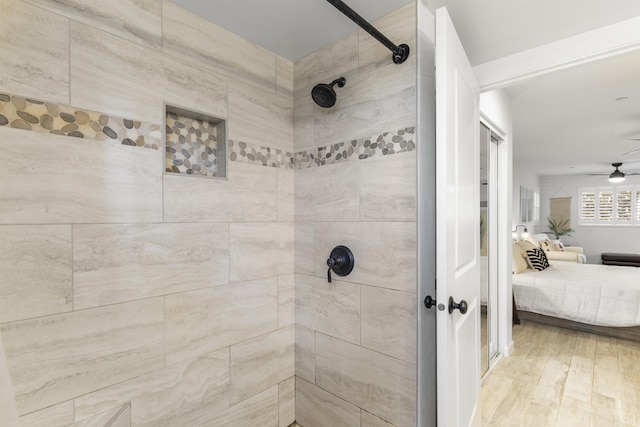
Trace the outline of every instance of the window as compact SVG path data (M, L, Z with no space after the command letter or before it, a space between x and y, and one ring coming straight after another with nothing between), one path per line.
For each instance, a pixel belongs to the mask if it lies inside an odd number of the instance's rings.
M640 187L622 187L618 188L606 187L598 187L594 188L585 188L580 190L580 225L631 225L640 226Z

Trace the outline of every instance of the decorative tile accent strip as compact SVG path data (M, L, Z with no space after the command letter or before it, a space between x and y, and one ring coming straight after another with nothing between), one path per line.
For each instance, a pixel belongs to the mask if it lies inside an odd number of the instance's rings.
M205 120L167 112L166 117L166 172L181 173L212 177L217 177L217 152L218 136L216 124Z
M300 169L338 163L347 161L351 159L365 159L376 156L385 155L390 155L403 152L413 151L415 148L414 136L415 132L415 127L408 127L394 132L386 132L380 135L364 139L358 139L316 148L313 152L309 153L305 151L295 153L294 160L295 168Z
M245 163L280 168L294 169L294 157L292 152L288 152L278 149L274 149L244 142L235 142L229 139L228 143L230 160Z
M50 103L12 95L0 93L0 126L9 126L14 128L101 141L111 141L126 145L157 149L162 145L161 125L126 119L107 115L92 111L73 108L67 105Z

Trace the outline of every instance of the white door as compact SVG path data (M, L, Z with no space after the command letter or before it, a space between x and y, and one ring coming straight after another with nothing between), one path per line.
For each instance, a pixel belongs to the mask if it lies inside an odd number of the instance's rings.
M445 427L480 425L479 391L480 383L480 308L479 217L480 213L479 174L479 87L445 7L436 11L436 204L437 334L437 412L438 426ZM450 297L457 303L465 302L466 310L455 309L450 313Z

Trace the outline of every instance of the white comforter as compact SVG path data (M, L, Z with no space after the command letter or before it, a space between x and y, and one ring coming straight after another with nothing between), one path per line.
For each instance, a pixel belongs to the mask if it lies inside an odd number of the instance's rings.
M518 309L594 325L623 327L640 325L640 268L584 264L569 262L555 262L548 268L539 272L528 270L522 273L513 275L513 290Z

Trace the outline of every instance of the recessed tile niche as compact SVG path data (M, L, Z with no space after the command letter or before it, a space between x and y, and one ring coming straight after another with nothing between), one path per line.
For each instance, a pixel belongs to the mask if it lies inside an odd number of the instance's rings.
M226 127L223 119L184 109L167 105L165 109L165 160L165 169L167 173L172 173L207 177L226 178Z

